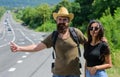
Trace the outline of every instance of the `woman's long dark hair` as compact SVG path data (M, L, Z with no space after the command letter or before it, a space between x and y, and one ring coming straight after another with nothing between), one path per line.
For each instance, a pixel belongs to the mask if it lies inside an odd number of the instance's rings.
M98 23L100 29L97 37L100 41L104 35L104 30L102 25L99 21L95 20L94 20L90 21L90 23L88 24L87 33L88 38L88 42L89 44L92 40L92 36L90 34L90 29L89 29L93 23Z

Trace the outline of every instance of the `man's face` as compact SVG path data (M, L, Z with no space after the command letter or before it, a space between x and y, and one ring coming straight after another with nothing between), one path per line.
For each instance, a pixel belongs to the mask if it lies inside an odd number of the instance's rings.
M57 25L57 29L59 33L63 33L63 34L67 31L69 24L69 18L67 17L57 17L57 21L56 19Z
M57 20L57 24L62 23L69 23L69 18L68 17L64 17L61 16L57 17L57 18L56 22Z

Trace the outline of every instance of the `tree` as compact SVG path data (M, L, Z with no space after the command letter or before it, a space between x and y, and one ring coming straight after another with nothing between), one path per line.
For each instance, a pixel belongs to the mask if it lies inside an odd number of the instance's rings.
M30 22L31 18L30 14L31 16L30 12L31 14L31 9L32 8L28 7L27 8L23 10L23 16L21 18L25 23L26 24L28 25Z
M117 7L120 7L120 0L75 0L75 2L79 3L80 9L81 12L77 15L79 15L78 19L80 20L79 23L80 24L84 24L82 23L88 22L92 19L99 19L103 14L104 12L105 14L105 10L109 8L110 8L110 12L113 17L114 13L114 9L115 11Z
M38 21L36 22L40 24L38 25L41 25L48 21L50 21L51 14L52 12L50 6L47 4L42 4L44 5L40 5L40 6L36 8L37 12L35 20ZM44 29L44 31L45 31L45 30Z
M62 1L58 3L55 7L54 13L55 12L57 12L58 11L60 7L64 6L65 7L71 12L73 10L70 10L71 3L67 0L62 0Z
M93 11L92 6L92 2L93 4L94 0L75 0L76 3L79 3L80 11L82 11L78 14L79 18L78 16L79 22L77 23L81 25L87 21L89 21L91 19L90 14L92 14Z
M5 11L5 8L4 7L0 7L0 18L1 18Z
M43 23L50 20L51 12L51 10L49 6L50 5L44 4L42 5L41 5L35 8L32 8L28 7L23 10L23 16L21 18L26 24L30 26L30 28L38 28L36 27L43 25L41 24L45 24Z
M75 3L71 3L72 13L74 14L74 18L72 22L72 25L76 27L80 25L80 20L81 22L80 15L81 11L80 8L79 3L73 2Z

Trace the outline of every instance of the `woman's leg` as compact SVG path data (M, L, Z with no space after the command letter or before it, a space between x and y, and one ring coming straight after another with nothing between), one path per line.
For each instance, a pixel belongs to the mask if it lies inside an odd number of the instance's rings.
M108 77L107 74L105 70L98 70L95 75L95 77Z
M93 77L87 69L85 75L86 73L86 77Z
M89 71L87 69L86 71L86 77L108 77L106 72L104 71L106 70L99 70L94 74L96 75L91 75Z

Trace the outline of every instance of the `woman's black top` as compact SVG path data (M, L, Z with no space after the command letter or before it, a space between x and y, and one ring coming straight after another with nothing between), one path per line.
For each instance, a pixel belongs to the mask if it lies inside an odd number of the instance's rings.
M89 43L86 43L84 46L84 57L86 60L87 66L90 67L103 64L105 61L105 55L111 54L110 53L110 51L108 46L106 42L101 42L97 44L98 45L93 46Z

